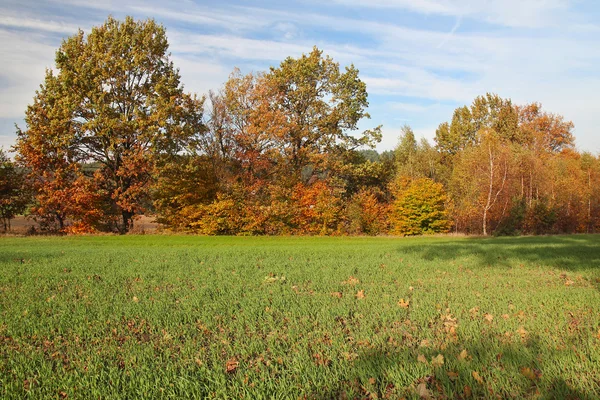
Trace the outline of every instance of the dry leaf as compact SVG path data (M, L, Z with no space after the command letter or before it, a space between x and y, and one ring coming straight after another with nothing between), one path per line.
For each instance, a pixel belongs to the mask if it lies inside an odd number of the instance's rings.
M342 298L342 293L340 292L333 292L330 294L334 297L338 298Z
M522 339L525 339L528 333L529 332L525 330L524 327L521 326L516 332L519 333Z
M376 379L372 377L373 378L369 378L369 384L374 385L376 384Z
M503 314L502 317L502 318L506 320L510 318L511 317L507 314Z
M492 322L494 317L492 316L494 315L490 314L486 313L485 315L484 313L484 318L487 322L491 323Z
M449 378L449 379L453 381L457 379L459 375L457 372L452 371L448 371L447 374Z
M470 387L471 386L466 385L463 390L463 392L466 398L468 398L472 397L472 391Z
M427 387L426 383L420 383L417 387L417 393L420 398L425 399L430 399L432 398L432 394L431 393L427 388Z
M133 296L132 301L136 303L140 302L139 301L139 299L135 296Z
M403 298L399 300L398 305L403 308L408 308L410 303L410 299L405 301Z
M526 378L530 380L535 381L538 377L534 371L530 368L526 367L522 367L520 370L521 374L525 376Z
M356 298L360 300L365 298L364 290L361 290L357 292L356 297Z
M347 280L342 282L342 284L350 285L353 286L358 284L359 283L360 283L359 279L356 278L352 276L350 276Z
M464 360L468 357L468 353L466 349L463 349L459 355L457 357L458 360Z
M423 339L420 343L420 347L430 347L430 343L428 339Z
M439 354L437 356L432 358L431 363L432 366L435 367L441 367L444 363L444 359L443 355Z
M424 363L427 364L427 361L425 356L421 354L419 354L417 358L418 362Z
M239 363L236 358L230 358L226 363L226 372L231 374L232 373L233 373L238 369L239 365Z
M478 383L483 384L484 382L482 378L477 371L472 371L472 376Z

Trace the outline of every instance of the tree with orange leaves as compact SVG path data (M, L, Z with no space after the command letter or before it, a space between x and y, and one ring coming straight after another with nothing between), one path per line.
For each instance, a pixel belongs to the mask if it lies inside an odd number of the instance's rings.
M148 208L154 162L157 157L176 154L186 148L193 140L205 131L201 120L203 100L184 93L178 72L169 58L165 29L152 20L136 21L129 17L121 22L110 17L102 26L96 27L87 35L82 31L64 41L56 54L56 73L48 69L44 82L26 112L27 129L18 131L16 148L19 160L29 171L39 205L37 209L40 215L48 215L50 208L63 229L66 218L84 222L88 218L76 212L83 201L88 213L101 215L95 225L122 232L129 230L133 224L133 217ZM82 196L74 196L70 193L75 187ZM90 171L84 167L92 164L96 171Z

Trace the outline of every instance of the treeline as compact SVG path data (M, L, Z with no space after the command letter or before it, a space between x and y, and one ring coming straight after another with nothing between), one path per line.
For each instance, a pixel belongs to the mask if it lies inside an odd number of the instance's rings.
M424 139L418 143L410 127L403 127L396 150L380 154L372 149L382 136L378 127L359 133L358 122L368 117L367 89L353 65L344 69L316 48L298 58L290 58L264 72L244 75L236 69L220 89L201 98L184 92L177 69L170 60L165 29L153 21L109 20L86 36L82 31L64 41L57 52L55 73L50 69L26 112L26 128L18 131L15 163L2 156L0 174L0 210L4 222L26 209L44 230L76 233L98 231L128 232L139 214L152 214L168 228L205 234L265 235L288 234L393 234L408 235L454 231L472 234L534 234L568 232L595 232L600 226L600 160L596 156L574 150L573 124L535 104L517 106L491 93L477 98L472 105L457 109L451 121L438 126L434 146Z

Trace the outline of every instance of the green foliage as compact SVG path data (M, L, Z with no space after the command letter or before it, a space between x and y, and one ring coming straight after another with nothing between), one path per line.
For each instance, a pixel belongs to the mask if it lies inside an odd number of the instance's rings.
M449 199L442 185L427 178L421 178L413 180L407 179L400 177L394 192L395 199L391 208L391 215L392 233L402 235L417 235L439 233L444 233L449 231L451 224L448 211L446 209Z

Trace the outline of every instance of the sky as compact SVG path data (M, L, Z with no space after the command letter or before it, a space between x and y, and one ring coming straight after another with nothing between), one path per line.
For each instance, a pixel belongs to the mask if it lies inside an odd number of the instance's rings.
M93 26L101 25L109 15L120 18L130 15L137 19L153 18L166 27L173 61L180 71L186 91L204 94L220 88L235 67L246 73L266 70L290 56L295 58L317 46L343 66L354 64L369 93L369 120L360 123L361 130L383 125L383 138L377 149L381 151L393 149L397 143L401 127L406 124L412 127L417 137L424 137L433 142L437 125L451 119L454 108L471 103L476 96L491 92L520 104L539 102L545 111L560 114L575 124L576 147L580 150L600 154L600 4L597 0L375 0L221 1L119 0L1 0L0 6L0 145L7 149L15 143L15 123L24 128L24 113L44 77L44 69L54 67L54 55L64 38L74 35L79 27L88 33Z

